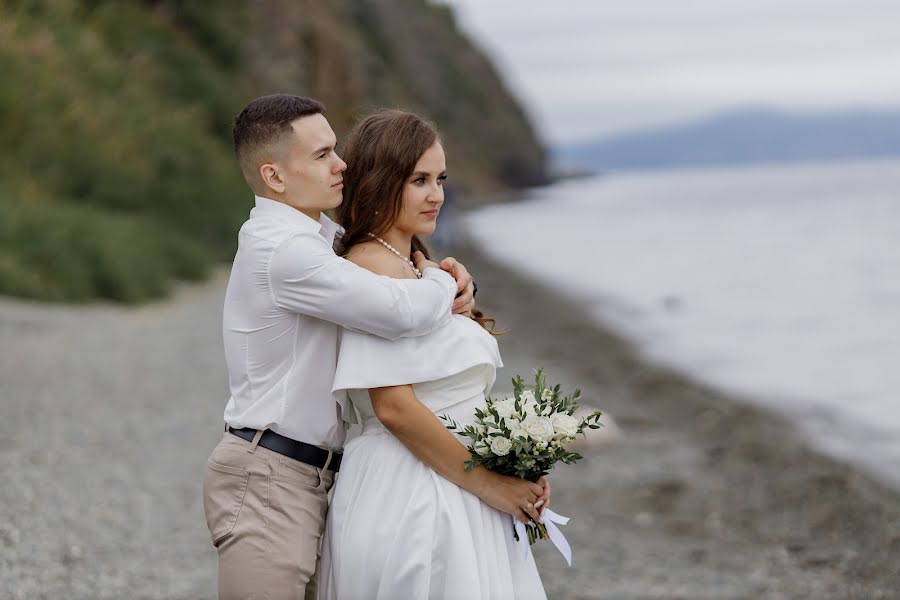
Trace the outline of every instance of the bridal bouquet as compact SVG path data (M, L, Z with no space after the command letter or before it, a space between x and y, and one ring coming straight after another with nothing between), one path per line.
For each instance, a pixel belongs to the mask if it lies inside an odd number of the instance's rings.
M602 412L595 412L583 417L573 416L579 406L580 390L565 396L561 394L559 385L548 386L542 369L536 369L534 385L526 385L520 376L512 378L514 395L501 399L488 398L485 409L476 409L474 423L463 427L446 415L440 416L449 429L473 441L468 447L471 457L465 464L467 470L472 470L477 465L482 465L495 472L534 481L547 474L557 462L572 464L583 457L565 449L566 444L572 441L587 428L596 429L602 426L599 422ZM531 523L525 527L529 543L550 537L545 523ZM514 536L519 539L518 530Z

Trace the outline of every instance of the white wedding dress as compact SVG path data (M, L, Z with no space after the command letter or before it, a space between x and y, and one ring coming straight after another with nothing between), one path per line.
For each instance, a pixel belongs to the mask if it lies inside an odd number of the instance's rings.
M541 599L547 598L530 549L525 553L513 538L512 517L489 506L474 495L441 477L409 452L380 422L374 413L367 389L413 383L417 398L436 415L447 414L463 425L473 421L475 407L483 406L501 362L495 339L471 319L455 315L448 325L425 336L392 341L344 330L334 388L345 415L357 415L362 421L362 433L347 443L327 519L319 577L319 600L463 599L468 600ZM348 394L353 407L345 403Z

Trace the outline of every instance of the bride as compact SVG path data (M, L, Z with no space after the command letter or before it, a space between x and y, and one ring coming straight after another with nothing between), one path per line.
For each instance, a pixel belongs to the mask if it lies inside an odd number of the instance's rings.
M327 519L319 581L319 599L463 598L469 600L546 598L532 555L516 546L510 514L523 522L540 516L535 508L549 500L549 486L544 479L537 484L497 474L480 467L466 473L463 463L470 457L460 438L446 429L436 416L446 414L462 424L472 423L475 408L483 406L501 361L489 321L476 312L473 318L455 315L449 324L425 336L391 341L347 330L342 333L334 391L346 419L361 421L362 433L347 444ZM346 258L378 274L396 278L421 277L410 257L414 252L428 253L417 235L433 233L442 201L446 159L435 127L415 115L398 111L384 111L364 119L352 132L345 151L344 202L338 212Z

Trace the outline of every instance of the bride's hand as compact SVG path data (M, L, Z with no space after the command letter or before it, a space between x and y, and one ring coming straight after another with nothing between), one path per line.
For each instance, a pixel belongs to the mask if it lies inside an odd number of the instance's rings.
M479 496L489 505L501 511L511 514L518 520L526 524L532 520L540 522L540 515L533 505L544 495L544 489L541 485L518 478L491 473L489 482Z
M543 476L538 479L537 483L542 487L544 491L540 499L535 503L540 513L542 513L545 508L549 507L550 502L551 488L549 481L546 477Z

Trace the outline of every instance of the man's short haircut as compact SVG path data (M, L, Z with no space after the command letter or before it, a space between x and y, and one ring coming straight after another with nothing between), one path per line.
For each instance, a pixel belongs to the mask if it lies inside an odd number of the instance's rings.
M277 94L259 97L251 101L235 118L233 130L234 150L246 178L251 176L256 177L255 172L258 166L252 163L259 150L280 140L293 132L291 125L293 121L305 116L325 113L325 107L315 99L295 95Z

